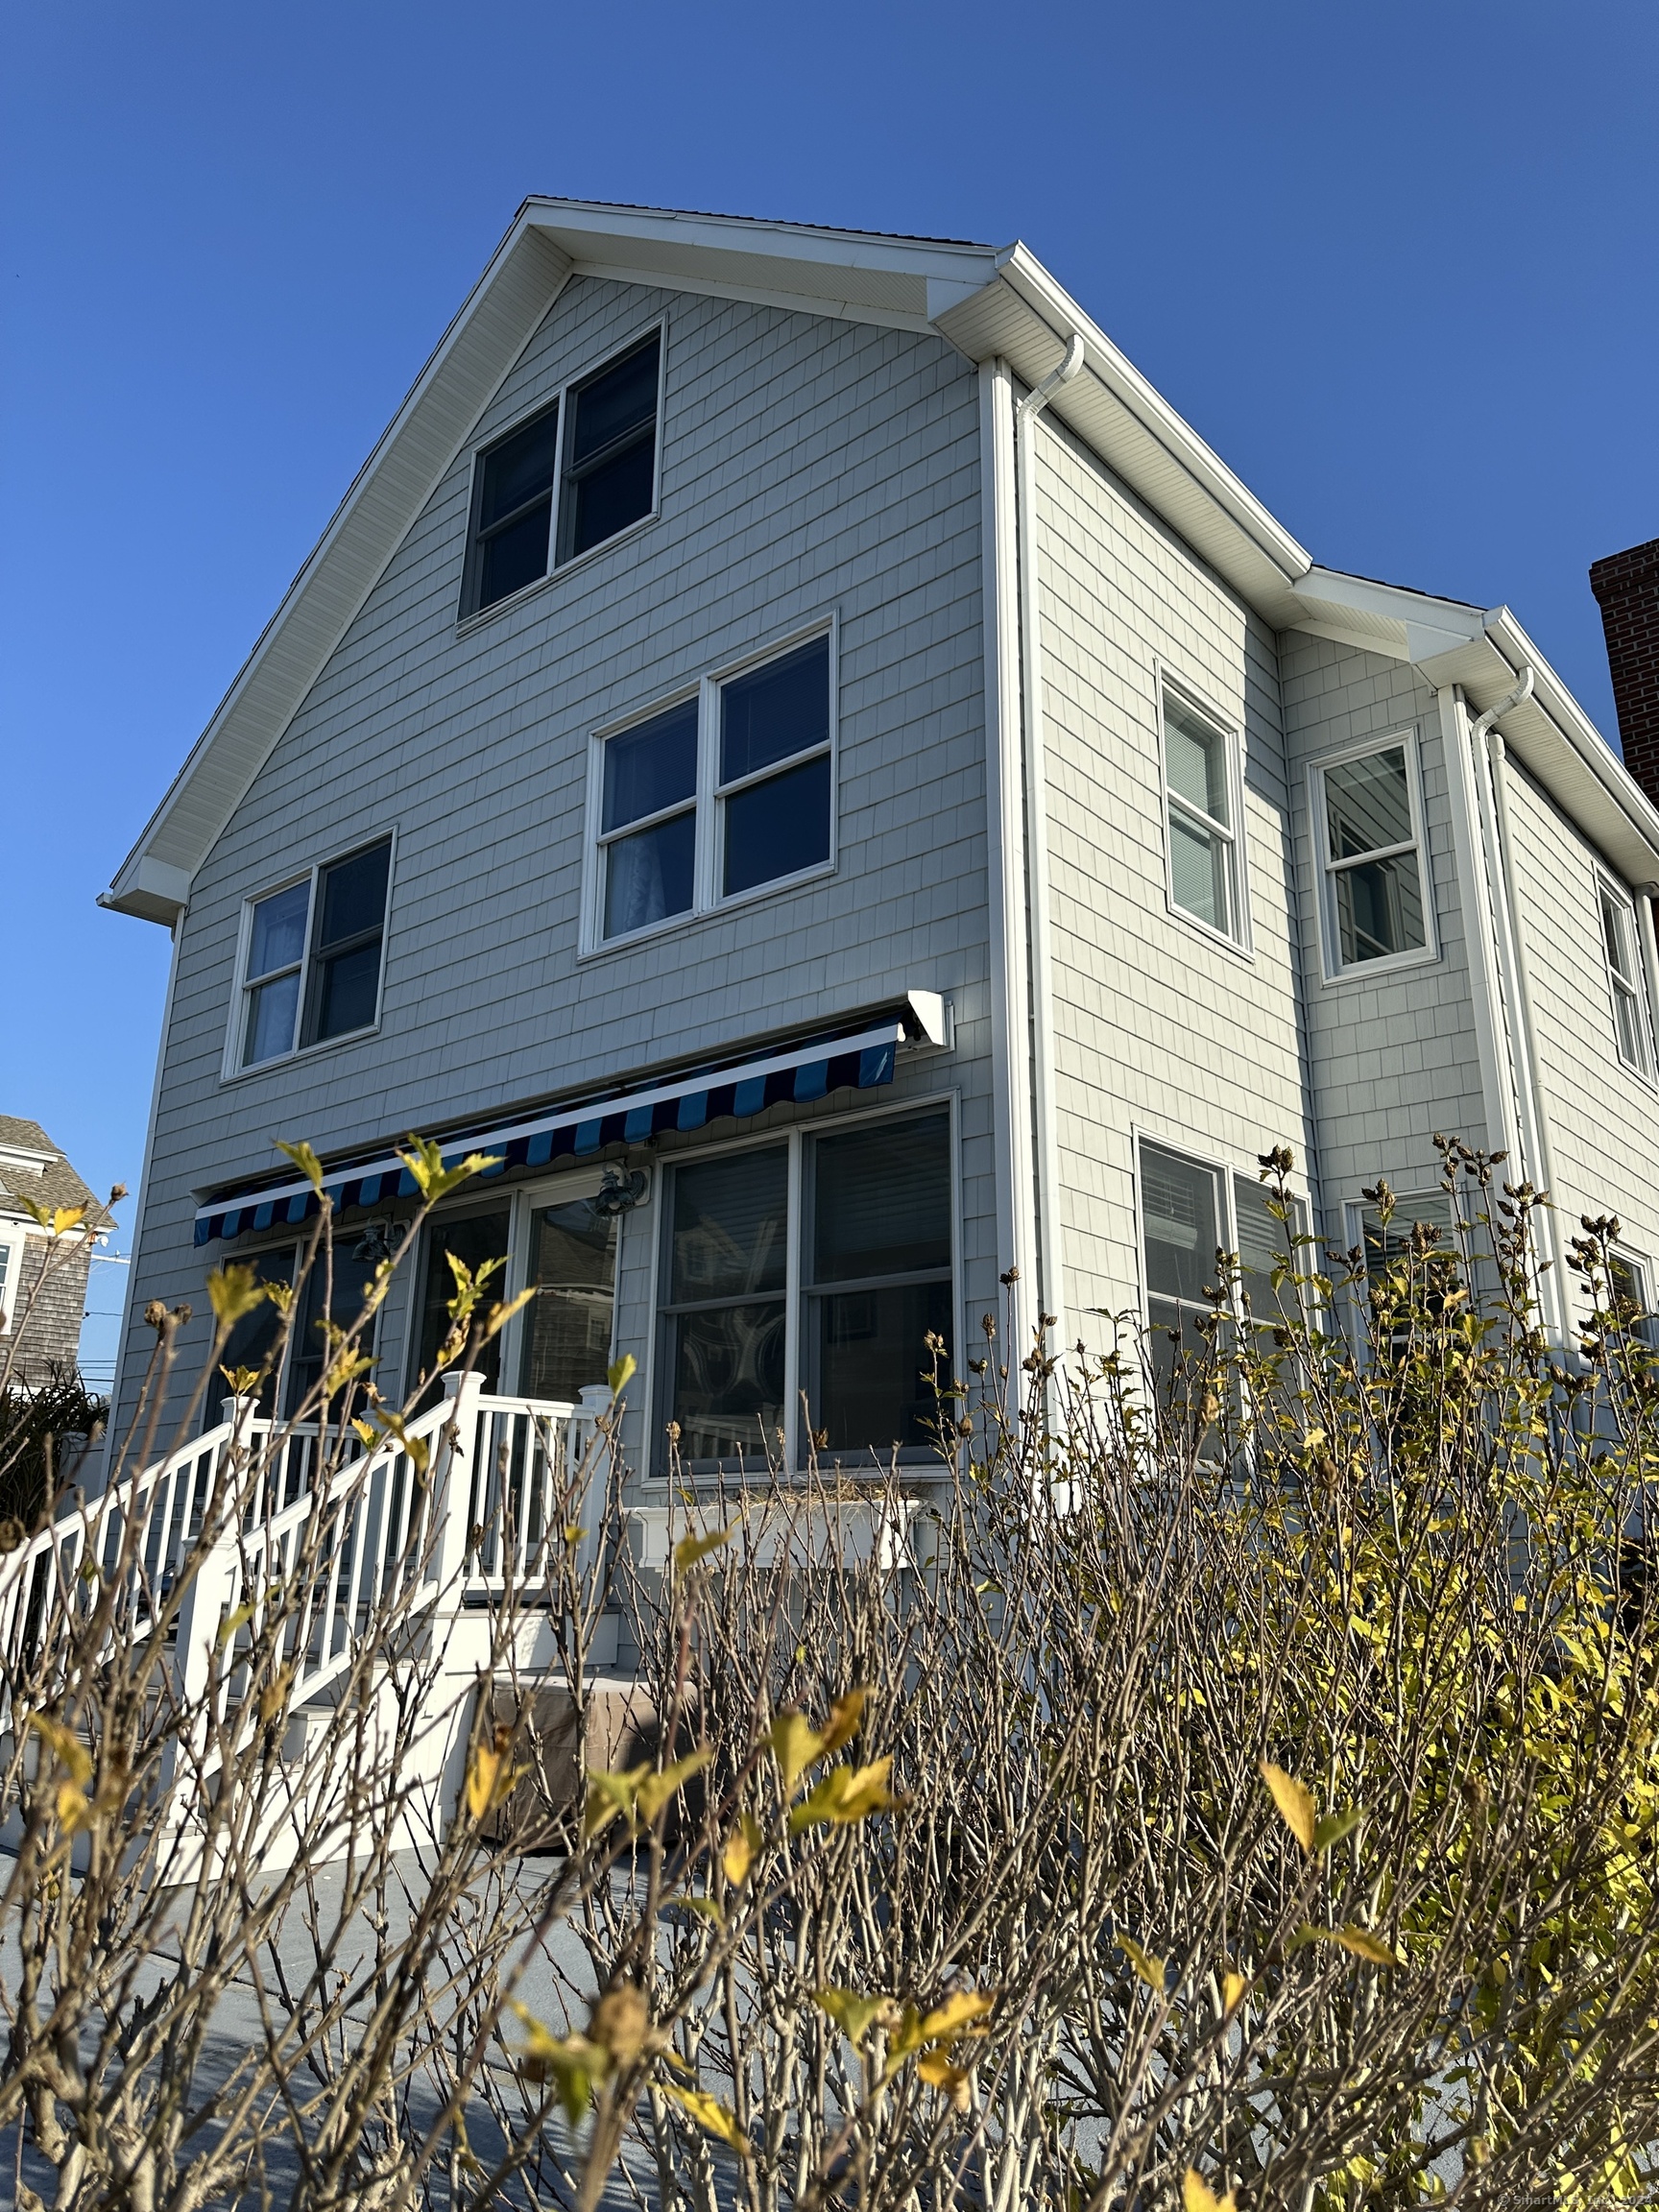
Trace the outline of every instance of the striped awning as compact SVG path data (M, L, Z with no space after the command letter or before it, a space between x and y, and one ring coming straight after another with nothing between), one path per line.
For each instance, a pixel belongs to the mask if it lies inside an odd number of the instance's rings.
M750 1117L779 1103L809 1103L840 1089L867 1089L892 1082L898 1046L913 1035L914 1023L898 1012L845 1035L817 1037L748 1061L689 1070L665 1081L477 1124L444 1136L444 1163L450 1166L473 1152L490 1155L498 1163L484 1173L493 1177L599 1152L613 1144L641 1142L663 1130L694 1131L722 1117ZM298 1225L319 1211L318 1195L304 1178L246 1185L218 1193L196 1212L194 1240L198 1246L283 1224ZM374 1156L325 1169L324 1187L337 1211L414 1197L418 1187L391 1145Z

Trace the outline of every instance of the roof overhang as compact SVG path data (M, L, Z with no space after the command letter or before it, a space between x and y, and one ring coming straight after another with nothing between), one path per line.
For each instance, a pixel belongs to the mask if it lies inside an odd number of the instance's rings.
M1443 670L1478 698L1518 631L1509 617L1315 568L1309 555L1025 249L878 235L773 222L538 198L528 199L342 502L100 903L171 926L184 910L195 875L398 546L570 276L613 277L940 334L976 363L1002 357L1032 387L1063 359L1073 335L1083 340L1083 370L1052 396L1049 408L1273 629L1308 629ZM1516 748L1613 857L1659 830L1659 820L1575 705L1534 655L1539 701L1515 716Z
M1505 606L1489 610L1314 566L1294 587L1302 616L1284 625L1412 664L1432 686L1458 685L1478 714L1496 705L1514 689L1523 668L1534 670L1532 696L1503 714L1501 726L1508 748L1609 862L1631 883L1659 880L1659 812Z

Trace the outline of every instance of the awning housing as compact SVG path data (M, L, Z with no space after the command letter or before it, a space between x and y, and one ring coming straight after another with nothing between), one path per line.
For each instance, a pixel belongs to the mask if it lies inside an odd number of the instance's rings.
M891 1082L902 1044L942 1045L941 1010L936 994L910 993L903 1008L842 1034L818 1034L757 1057L689 1070L668 1079L477 1124L445 1136L442 1154L446 1167L479 1151L494 1157L486 1178L601 1152L611 1145L640 1143L666 1131L692 1132L725 1117L749 1118L781 1103L807 1104L842 1089L872 1089ZM194 1232L195 1245L303 1222L319 1211L319 1196L306 1179L261 1180L220 1191L197 1211ZM418 1186L390 1142L382 1152L325 1170L323 1186L336 1212L414 1197Z

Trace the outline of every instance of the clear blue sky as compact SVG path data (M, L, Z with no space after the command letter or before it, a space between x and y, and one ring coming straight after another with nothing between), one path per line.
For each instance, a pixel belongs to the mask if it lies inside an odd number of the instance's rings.
M524 194L547 192L1028 244L1319 560L1458 597L1510 604L1609 735L1614 727L1589 561L1659 533L1659 8L1650 0L1372 0L977 5L561 8L356 0L67 5L7 11L0 60L0 277L7 304L0 412L6 512L0 629L8 897L0 1108L40 1118L95 1185L138 1180L165 967L165 933L92 905Z

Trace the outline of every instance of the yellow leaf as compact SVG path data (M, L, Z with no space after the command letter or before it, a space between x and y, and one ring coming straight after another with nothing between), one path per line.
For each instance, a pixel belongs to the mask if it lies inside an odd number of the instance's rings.
M558 2038L517 2000L510 2000L510 2008L525 2026L528 2040L517 2056L525 2077L533 2082L555 2082L568 2125L576 2127L589 2109L594 2079L604 2079L611 2067L610 2054L579 2034Z
M1165 1995L1166 1987L1166 1964L1163 1960L1149 1955L1130 1936L1120 1934L1117 1939L1119 1948L1123 1950L1139 1977L1158 1995Z
M954 2065L941 2053L930 2053L919 2061L917 2071L923 2080L944 2092L952 2108L959 2112L968 2111L971 2102L971 2080L967 2070Z
M869 1996L845 1988L832 1986L814 1991L814 2000L823 2011L835 2023L854 2045L861 2045L872 2027L891 2005L892 2000L884 1996Z
M624 1354L609 1367L607 1381L613 1398L621 1393L637 1370L637 1361L633 1354Z
M735 1532L735 1524L704 1535L690 1534L680 1540L674 1551L674 1564L677 1572L685 1573L710 1553L724 1547Z
M856 1732L861 1721L867 1693L865 1687L857 1686L832 1701L822 1738L824 1750L828 1754L840 1750Z
M490 1743L480 1742L474 1748L469 1765L466 1785L466 1797L469 1814L474 1822L479 1821L507 1792L512 1781L504 1778L507 1757L512 1742L511 1730L498 1724Z
M723 2140L745 2160L751 2156L750 2145L738 2127L733 2114L709 2093L697 2088L683 2088L674 2082L664 2082L660 2085L664 2093L678 2103L700 2127Z
M32 1712L27 1719L61 1765L66 1767L77 1784L84 1786L91 1779L92 1760L86 1747L70 1728L41 1714Z
M55 1810L59 1823L67 1834L74 1834L90 1823L92 1816L92 1806L84 1791L75 1782L66 1780L59 1785L55 1799Z
M1351 1923L1330 1932L1332 1939L1361 1960L1382 1966L1398 1967L1403 1963L1396 1953L1382 1939L1372 1932L1358 1924Z
M276 1147L289 1158L310 1183L314 1190L320 1195L322 1190L323 1171L319 1158L309 1143L302 1141L292 1142L276 1139Z
M1230 1970L1223 1976L1222 1988L1225 2013L1229 2016L1235 2011L1247 1993L1249 1984L1245 1976Z
M893 1806L894 1800L888 1788L892 1763L890 1755L860 1768L842 1766L833 1768L790 1815L790 1830L793 1835L822 1823L848 1824Z
M978 2024L986 2019L995 2008L996 1993L955 1991L923 2018L919 2027L924 2041L951 2040L965 2033L985 2033Z
M207 1289L219 1328L226 1331L265 1300L266 1287L259 1280L252 1264L232 1262L211 1270L207 1278Z
M599 1832L620 1814L632 1819L636 1801L641 1784L652 1769L648 1762L633 1769L613 1771L591 1768L587 1773L588 1790L583 1832L589 1837Z
M744 1815L738 1828L727 1841L722 1854L722 1863L727 1880L734 1887L741 1887L747 1879L761 1840L760 1832L757 1823L750 1815Z
M442 1147L430 1140L412 1135L407 1139L407 1149L399 1149L397 1156L425 1201L432 1204L473 1176L499 1164L498 1156L471 1154L450 1167L444 1166Z
M51 1210L50 1228L54 1237L59 1237L80 1224L85 1217L87 1209L84 1204L71 1207L60 1207Z
M1236 2200L1232 2191L1218 2198L1194 2170L1188 2168L1185 2175L1183 2188L1184 2212L1236 2212Z
M799 1712L789 1711L777 1717L770 1732L771 1748L782 1774L785 1794L792 1796L803 1771L824 1755L824 1740L808 1724Z
M539 1286L533 1285L506 1302L493 1304L488 1309L483 1331L484 1340L489 1341L498 1334L511 1319L538 1295Z
M1315 1846L1316 1822L1314 1801L1306 1787L1274 1763L1263 1761L1261 1769L1280 1815L1306 1853L1311 1854Z
M1352 1807L1342 1811L1330 1813L1319 1819L1315 1825L1312 1849L1318 1854L1331 1848L1359 1825L1364 1815L1359 1808Z
M660 1771L647 1771L639 1781L636 1794L637 1813L642 1821L649 1824L688 1780L709 1763L711 1752L706 1747L702 1747Z

